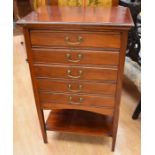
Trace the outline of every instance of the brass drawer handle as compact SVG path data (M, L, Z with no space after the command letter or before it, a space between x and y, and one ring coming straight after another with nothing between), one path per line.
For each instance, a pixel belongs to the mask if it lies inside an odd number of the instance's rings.
M67 75L68 77L76 79L81 77L82 73L82 70L80 70L78 71L79 75L77 76L75 76L71 75L71 70L68 69L67 71Z
M72 90L71 88L71 84L68 85L68 89L71 93L72 92L76 93L81 91L82 87L82 85L79 85L78 90Z
M69 96L69 103L72 104L73 104L77 105L83 102L83 98L81 97L80 97L78 102L74 102L72 101L73 97L71 96Z
M84 55L80 54L77 55L78 59L76 60L72 60L71 58L71 54L67 53L66 56L67 60L70 62L76 62L74 63L81 61L81 60L83 56Z
M70 38L68 37L70 36L66 36L65 39L66 43L69 45L79 45L82 41L83 43L83 38L80 36L77 37L77 42L72 42Z

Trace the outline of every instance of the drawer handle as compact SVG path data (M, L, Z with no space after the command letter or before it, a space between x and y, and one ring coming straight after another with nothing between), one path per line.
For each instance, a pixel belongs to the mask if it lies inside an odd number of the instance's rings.
M76 62L74 63L81 61L81 60L83 56L82 54L78 54L77 58L78 56L78 59L76 60L72 60L71 58L71 54L67 53L66 56L67 60L70 62Z
M77 105L83 102L83 98L81 97L79 98L79 102L76 102L72 101L73 97L71 96L69 96L69 103L72 104L73 104Z
M66 43L69 45L79 45L83 40L84 39L80 36L77 37L77 42L72 42L70 38L68 37L70 36L66 36L65 39Z
M79 85L78 90L72 90L71 85L71 84L68 85L68 89L71 93L72 92L76 93L81 91L82 87L82 85Z
M78 71L79 75L77 76L75 76L71 75L71 70L67 70L67 75L68 77L76 79L81 77L82 73L82 70L80 70Z

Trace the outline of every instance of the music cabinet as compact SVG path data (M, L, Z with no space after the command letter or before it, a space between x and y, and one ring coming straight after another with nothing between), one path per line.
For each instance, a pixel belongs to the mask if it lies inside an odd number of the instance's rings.
M121 92L121 87L124 63L128 34L129 29L133 24L129 9L121 6L108 8L98 7L69 7L45 6L40 8L36 11L29 14L17 22L23 29L24 34L28 60L36 105L38 115L44 142L47 143L47 137L46 130L84 134L100 136L107 136L112 137L112 151L114 151L118 125L119 111ZM44 120L43 110L51 110L48 119Z

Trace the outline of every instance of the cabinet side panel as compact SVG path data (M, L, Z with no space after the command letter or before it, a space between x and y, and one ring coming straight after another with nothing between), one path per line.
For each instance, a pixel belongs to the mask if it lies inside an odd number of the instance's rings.
M44 142L47 143L47 136L45 126L45 122L44 118L43 111L41 108L39 100L38 91L36 83L34 76L34 73L32 63L32 56L31 47L29 33L29 29L27 28L23 28L24 35L26 48L27 56L28 58L29 68L31 76L32 83L34 95L36 107L38 116L41 129Z
M119 59L118 74L117 81L116 92L114 113L113 120L113 132L112 136L113 134L112 150L113 152L115 148L116 137L117 135L118 122L119 118L119 111L121 95L122 85L123 75L124 65L126 50L127 41L128 35L128 31L122 31L121 40L121 44L120 55Z

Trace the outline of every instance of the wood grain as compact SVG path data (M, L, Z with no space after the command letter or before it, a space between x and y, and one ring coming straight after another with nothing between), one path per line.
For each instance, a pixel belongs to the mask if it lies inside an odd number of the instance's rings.
M70 75L75 77L79 77L75 79L77 79L82 80L88 80L105 81L116 81L117 79L117 69L113 68L107 68L89 67L77 67L73 66L57 65L49 65L35 64L34 71L35 69L35 76L38 78L54 78L69 79L73 79L75 78L70 77ZM71 72L70 74L66 71L70 70ZM78 72L82 71L81 74Z
M55 104L43 103L41 104L42 108L42 109L47 110L54 110L58 109L63 110L61 109L76 110L80 110L92 112L96 112L95 113L109 116L113 116L114 110L113 108L109 107L100 108L93 106L88 106L76 105L72 105L72 106L69 104Z
M59 64L57 63L66 64L85 65L112 65L116 66L118 65L119 57L119 51L103 51L81 50L69 49L71 50L65 49L49 49L33 48L32 51L33 59L34 63L52 63ZM67 55L71 55L70 56L68 59ZM80 59L79 56L79 55L81 55ZM73 61L75 62L72 62Z
M36 107L37 111L40 124L40 129L41 127L42 136L45 144L46 142L47 144L47 136L45 126L44 117L43 110L42 110L40 105L39 102L40 102L39 100L38 91L35 79L33 78L31 79L33 87L33 92L35 97ZM32 78L34 75L34 70L32 64L32 59L31 52L29 33L28 29L24 29L23 31L25 40L25 45L27 53L27 54L29 61L30 74Z
M115 95L116 88L116 84L114 83L106 83L88 82L78 81L72 80L74 81L66 80L61 80L43 79L37 79L37 83L39 91L42 92L46 91L57 92L61 92L78 93L94 94L111 95ZM69 87L70 85L70 89Z
M65 109L64 105L73 111L74 109L79 110L77 109L88 111L95 112L107 115L112 115L112 122L110 132L113 140L112 143L112 150L114 152L118 125L119 111L121 92L121 85L125 52L127 40L127 33L132 24L133 25L129 10L123 7L102 8L98 7L94 9L96 13L91 14L93 8L85 9L74 7L70 8L48 7L49 6L40 8L37 12L33 12L17 23L24 27L25 42L27 49L28 59L32 81L38 115L44 141L46 143L47 141L44 116L43 114L43 110L48 109ZM111 62L113 55L107 57L104 66L100 66L96 64L88 64L91 66L80 64L81 65L65 63L67 64L61 64L61 59L57 64L46 62L34 62L32 49L41 47L47 49L58 48L60 49L65 48L69 50L73 49L82 50L80 49L98 50L103 51L107 49L115 52L119 50L119 55L114 55L118 63L112 64L106 64L107 62ZM74 80L77 82L81 81L98 82L116 83L116 92L114 96L106 95L83 93L70 93L48 92L46 91L42 92L38 89L37 80L35 79L64 80ZM68 15L61 20L62 16L56 14L61 12L59 10L63 9L63 15ZM68 56L68 53L66 58L71 60L73 57L70 52ZM111 11L110 14L113 19L109 19L107 11ZM75 125L77 132L81 130L78 126ZM103 12L107 20L102 20ZM85 11L89 11L89 16L85 15ZM71 25L75 25L75 30L74 28L69 29ZM78 56L81 62L82 56ZM68 89L73 89L70 85ZM50 117L51 122L54 120ZM41 19L37 17L41 15ZM69 26L67 31L65 28ZM88 127L84 132L88 131ZM112 17L118 17L116 19ZM43 55L39 57L45 57ZM97 27L100 29L95 29ZM70 16L67 14L70 13ZM79 85L79 89L81 89Z
M126 28L129 29L129 27L133 26L133 22L129 9L126 7L119 6L119 7L70 7L50 6L44 6L40 8L35 12L33 12L17 22L17 24L23 24L23 26L30 26L38 24L42 24L46 26L51 24L51 22L54 26L56 24L67 25L93 25L112 26L121 26Z
M48 46L61 47L65 46L70 47L82 47L89 48L87 47L102 48L120 48L120 34L115 32L116 33L112 32L97 33L87 32L74 32L70 31L66 32L58 32L54 31L42 30L43 31L32 30L31 32L30 30L31 42L32 46L38 46L36 45L43 46ZM79 37L82 37L82 41L81 42L79 41L78 40ZM67 36L69 39L69 41L64 40Z
M121 41L122 42L121 47L121 53L119 61L120 61L119 64L119 73L116 75L118 75L117 80L118 78L117 86L116 97L114 114L113 125L113 135L112 150L116 149L115 148L116 139L118 126L119 114L120 109L119 108L120 106L121 94L123 73L124 68L125 56L126 53L127 39L128 34L125 30L122 34Z
M21 45L20 42L24 41L23 36L17 35L19 36L14 36L14 42L13 40L14 48L13 52L14 56L14 72L13 76L14 84L14 118L13 116L14 124L13 129L14 139L13 138L14 146L14 155L32 155L51 155L51 153L55 155L61 155L59 154L68 155L73 155L71 154L80 155L95 155L103 155L101 154L112 155L116 154L125 155L140 155L140 141L141 137L140 128L140 123L141 119L139 117L135 122L131 117L134 110L139 100L139 93L135 87L133 83L125 79L123 87L120 108L120 113L118 130L117 139L117 146L114 154L109 147L111 143L111 139L107 137L94 137L83 135L79 135L66 133L48 132L48 139L49 143L45 145L42 141L36 109L35 104L29 71L29 67L25 60L26 56L25 46ZM49 112L45 110L45 118L47 118Z
M46 122L46 126L47 130L54 131L71 132L75 133L74 132L82 134L96 135L101 136L106 135L111 136L112 134L111 128L112 122L112 118L101 115L94 113L90 112L86 112L79 110L53 110L50 114Z
M75 94L70 94L56 93L44 92L39 94L40 98L40 103L43 104L41 103L55 104L55 105L60 104L67 104L74 107L74 105L75 105L88 106L86 107L92 106L101 108L102 107L114 107L115 99L114 97L106 96L99 96L91 95ZM82 99L82 101L79 100Z

